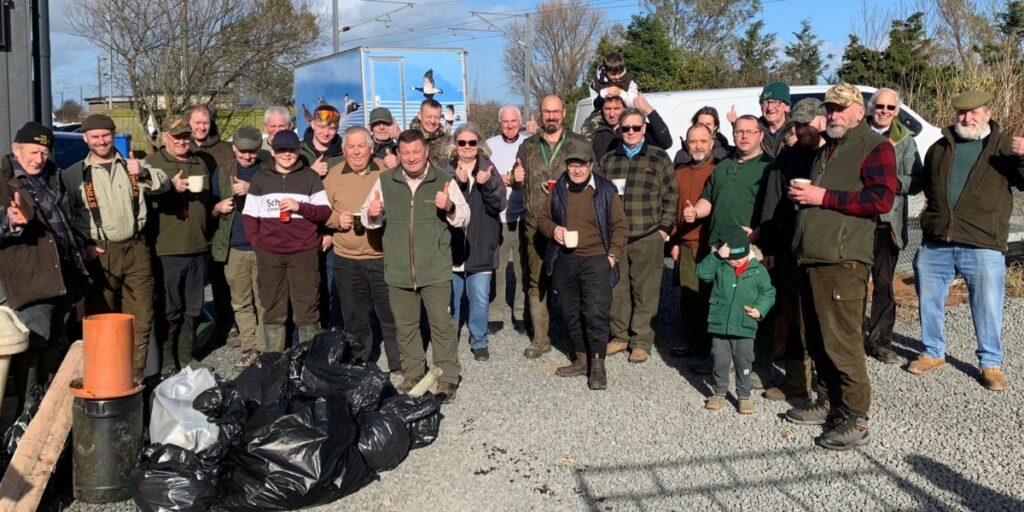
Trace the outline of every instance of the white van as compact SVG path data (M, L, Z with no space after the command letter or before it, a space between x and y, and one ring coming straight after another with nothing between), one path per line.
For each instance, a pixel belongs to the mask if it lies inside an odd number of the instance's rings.
M681 141L690 125L693 116L701 107L710 106L716 108L723 125L720 131L732 144L732 133L725 116L734 105L738 115L750 114L760 118L759 98L761 87L681 91L644 94L644 96L665 121L673 137L673 147L667 151L673 157L681 147ZM914 135L922 159L930 146L942 137L940 129L929 123L904 104L901 109L900 120ZM790 91L791 99L793 104L804 98L813 97L822 100L830 85L810 85L808 86L791 86ZM578 103L573 128L578 133L584 121L593 111L592 99L584 99ZM877 89L865 86L856 86L862 91L866 102Z

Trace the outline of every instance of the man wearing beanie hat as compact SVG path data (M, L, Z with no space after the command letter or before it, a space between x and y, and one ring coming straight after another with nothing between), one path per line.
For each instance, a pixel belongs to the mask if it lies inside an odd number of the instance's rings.
M720 244L713 252L702 259L696 270L698 278L713 285L707 322L709 333L712 337L712 350L714 385L714 395L705 402L705 409L717 410L725 405L729 382L729 368L734 365L736 376L736 393L739 414L752 414L754 410L751 394L751 384L750 380L754 358L754 342L758 329L758 324L765 316L774 303L775 292L767 271L757 258L752 258L752 251L747 232L737 224L723 228L716 243Z
M1005 275L1005 257L1013 199L1011 185L1019 186L1024 170L1024 138L1003 132L992 118L991 105L995 96L984 91L968 91L954 98L955 123L943 130L943 137L930 148L925 158L923 181L927 205L921 216L923 240L914 264L920 305L919 312L924 352L906 368L911 374L924 374L945 366L944 302L955 274L961 273L968 284L971 312L976 330L982 386L993 391L1005 390L1008 384L1001 370L1002 355L1001 334Z
M618 191L612 182L592 173L594 156L590 146L579 145L569 148L564 159L567 170L560 176L551 191L550 207L538 210L538 231L553 241L547 245L544 260L544 272L551 277L553 291L557 294L563 320L566 324L574 354L573 363L556 369L555 374L561 377L588 376L588 387L594 390L607 389L605 358L609 333L609 312L612 301L612 289L619 277L617 262L626 243L628 228Z
M172 115L165 119L161 136L163 147L147 156L146 163L165 172L172 182L170 192L151 197L151 206L159 214L149 220L150 232L155 234L154 246L162 276L163 316L157 315L158 338L162 343L162 368L186 366L193 358L193 345L204 301L204 287L208 276L209 252L208 225L212 200L209 181L212 170L193 150L192 129L183 115Z
M890 142L870 129L864 121L865 108L862 93L854 86L842 82L826 91L826 144L819 149L809 177L811 183L792 181L787 196L801 208L797 214L792 249L799 265L800 315L805 344L827 393L810 406L791 409L785 414L791 422L807 425L824 425L824 433L816 440L820 446L835 450L845 450L868 443L868 414L871 396L861 332L868 275L873 259L875 218L891 209L898 184L896 176L896 157Z
M759 100L762 116L758 118L764 136L762 140L762 150L774 159L785 145L785 127L789 121L789 115L792 103L788 84L781 82L774 82L764 86L760 95ZM730 123L734 124L738 116L734 106L726 115Z
M0 158L0 200L5 208L5 214L0 217L0 291L0 302L12 309L29 330L29 349L13 357L13 376L19 403L18 412L23 407L27 391L32 385L48 383L50 373L56 371L67 345L65 331L86 274L82 257L83 241L73 228L59 169L49 158L53 140L52 130L38 123L29 122L16 132L11 153Z
M89 149L87 156L63 173L74 226L87 240L86 253L92 281L86 292L86 315L116 312L134 315L135 340L133 366L135 380L141 380L145 368L153 317L154 280L152 268L151 252L142 235L150 215L146 194L162 194L170 189L170 181L164 171L135 158L133 152L121 156L114 146L115 124L111 118L102 114L92 114L81 125L82 136Z

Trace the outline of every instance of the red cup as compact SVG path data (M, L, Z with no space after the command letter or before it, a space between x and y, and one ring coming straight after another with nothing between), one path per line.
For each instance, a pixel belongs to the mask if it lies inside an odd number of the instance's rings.
M552 191L557 181L553 180L548 180L544 182L544 185L548 192Z
M292 212L289 210L287 210L282 207L280 211L279 218L280 222L285 223L290 223L292 216Z

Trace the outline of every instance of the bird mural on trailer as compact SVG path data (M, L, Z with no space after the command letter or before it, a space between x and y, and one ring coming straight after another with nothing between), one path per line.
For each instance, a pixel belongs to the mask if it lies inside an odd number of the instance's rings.
M427 70L423 77L423 87L413 87L413 89L422 93L426 99L432 99L435 94L443 94L443 90L436 88L432 68Z
M340 117L338 125L339 125L338 132L342 131L344 127L348 126L346 122L355 117L360 110L361 105L350 98L346 92L343 101L343 111ZM313 115L308 109L304 102L302 105L302 112L307 126L307 130L311 128L311 123L313 119ZM322 105L331 104L322 95L318 99L318 105Z

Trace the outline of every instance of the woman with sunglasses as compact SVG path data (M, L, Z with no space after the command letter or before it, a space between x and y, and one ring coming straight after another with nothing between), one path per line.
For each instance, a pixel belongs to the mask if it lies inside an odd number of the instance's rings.
M454 171L455 179L470 208L470 220L466 230L452 229L453 274L452 312L457 332L461 326L461 303L465 291L469 305L468 324L472 352L476 361L485 361L489 358L487 330L491 281L498 263L501 223L499 214L507 206L505 184L489 159L490 151L484 142L478 127L473 123L466 123L455 130L452 143L449 149L450 166Z

